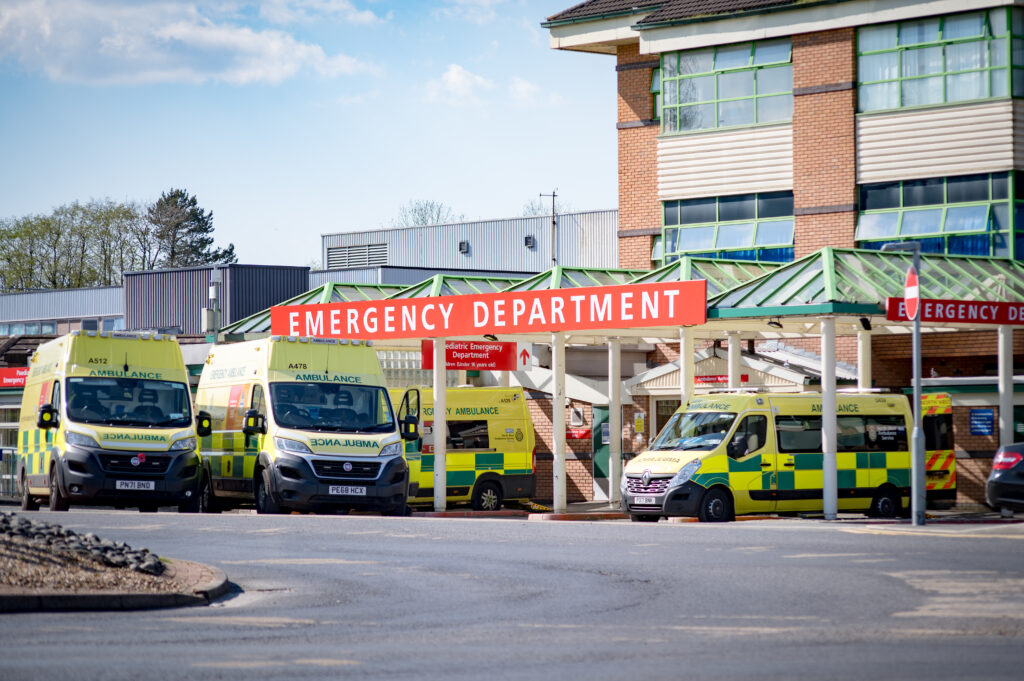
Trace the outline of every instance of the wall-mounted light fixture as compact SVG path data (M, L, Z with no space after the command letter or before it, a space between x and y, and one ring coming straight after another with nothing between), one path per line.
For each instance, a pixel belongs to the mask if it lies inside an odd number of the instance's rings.
M863 330L868 331L872 330L872 325L870 319L866 317L861 317L859 320L861 326Z
M531 249L535 249L536 245L536 240L534 235L526 235L524 238L524 244L526 248Z
M498 341L498 339L496 335L490 334L484 334L483 338L488 341L494 342Z
M771 317L767 323L767 327L768 326L775 329L782 329L783 325L778 317Z
M458 252L462 254L469 254L469 241L460 241L458 247Z

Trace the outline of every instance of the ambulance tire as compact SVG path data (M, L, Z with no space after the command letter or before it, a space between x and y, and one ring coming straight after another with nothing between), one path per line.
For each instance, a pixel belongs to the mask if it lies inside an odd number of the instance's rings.
M473 510L496 511L501 509L503 498L501 487L497 483L490 481L483 481L478 484L473 492L471 501Z
M726 522L735 520L733 505L731 497L728 493L719 488L711 488L704 493L698 513L698 517L701 522Z
M278 514L282 512L280 505L273 497L270 476L271 474L269 468L263 468L255 478L254 483L254 492L256 509L258 514Z
M55 461L51 463L50 481L49 486L50 490L49 503L49 511L64 512L69 511L70 504L67 498L63 496L60 490L56 472L53 468L57 465Z
M35 511L39 510L39 502L37 498L30 494L28 483L24 472L21 477L21 481L20 485L21 491L21 510L30 511Z
M208 472L204 470L200 485L199 500L199 512L204 513L220 513L222 509L221 505L214 495L213 492L211 477Z
M870 517L885 518L894 518L898 516L902 510L901 498L896 490L888 487L884 487L877 492L872 500L871 506L867 515Z

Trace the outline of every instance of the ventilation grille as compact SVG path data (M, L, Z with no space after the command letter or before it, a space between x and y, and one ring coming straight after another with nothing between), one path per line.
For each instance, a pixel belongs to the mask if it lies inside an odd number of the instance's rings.
M360 245L341 247L335 247L329 248L327 253L328 259L327 266L329 270L356 268L384 265L388 265L388 257L387 244L380 244Z

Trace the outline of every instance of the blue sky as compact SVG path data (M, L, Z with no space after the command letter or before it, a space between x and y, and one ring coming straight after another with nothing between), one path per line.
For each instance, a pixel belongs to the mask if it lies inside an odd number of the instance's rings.
M55 205L97 198L150 202L170 188L183 188L196 195L201 206L213 212L218 244L234 243L241 263L305 265L320 259L320 234L371 229L387 224L410 199L441 200L469 219L519 216L524 204L555 188L572 210L608 209L617 207L614 57L551 50L541 20L576 3L571 0L437 0L418 2L375 0L158 0L0 0L0 217L49 212Z

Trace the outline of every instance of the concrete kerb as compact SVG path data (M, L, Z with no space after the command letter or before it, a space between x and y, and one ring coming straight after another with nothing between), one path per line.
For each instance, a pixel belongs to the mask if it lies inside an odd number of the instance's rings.
M0 613L133 610L156 609L205 605L229 593L232 588L225 573L217 567L176 559L166 559L168 576L179 584L180 591L161 593L128 593L109 591L100 591L80 593L44 592L22 590L0 591Z

